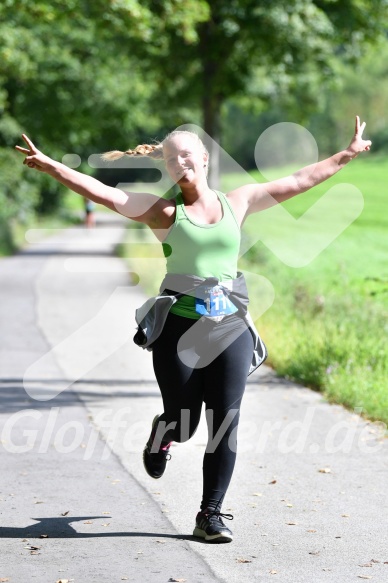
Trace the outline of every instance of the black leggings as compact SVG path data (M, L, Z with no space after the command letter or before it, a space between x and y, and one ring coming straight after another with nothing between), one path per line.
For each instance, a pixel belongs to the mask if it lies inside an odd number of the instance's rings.
M153 361L156 377L161 391L165 412L160 416L157 433L159 437L164 433L163 441L183 442L191 437L197 428L200 419L202 403L205 403L209 437L203 464L203 496L201 509L211 508L219 511L233 472L236 457L237 433L240 406L253 353L253 341L251 333L242 319L235 315L226 316L219 324L204 318L198 321L169 314L161 335L153 346Z

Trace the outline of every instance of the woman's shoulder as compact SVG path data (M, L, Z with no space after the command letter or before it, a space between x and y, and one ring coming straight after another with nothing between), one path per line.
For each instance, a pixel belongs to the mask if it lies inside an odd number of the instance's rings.
M221 193L226 200L229 206L233 212L236 220L240 228L245 218L246 208L246 202L242 196L235 190L225 193Z
M166 199L160 198L155 205L155 211L153 219L152 224L148 225L153 229L169 229L173 224L175 220L175 216L177 204L178 195L172 198Z

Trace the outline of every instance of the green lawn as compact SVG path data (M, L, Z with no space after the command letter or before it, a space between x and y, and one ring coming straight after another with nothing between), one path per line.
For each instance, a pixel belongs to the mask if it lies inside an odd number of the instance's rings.
M295 218L301 217L330 187L343 183L352 185L361 191L364 199L364 207L359 217L314 260L307 267L291 268L278 261L285 271L286 277L305 282L317 282L319 290L332 291L334 286L338 286L343 290L344 284L367 298L374 296L376 300L386 305L388 300L388 162L388 158L358 158L331 179L315 188L288 201L282 205ZM271 222L271 210L250 216L244 228L247 233L260 235L260 231L279 233L279 237L287 241L293 226L283 221ZM276 259L271 257L262 243L258 242L250 259L262 269L262 261L276 264ZM333 222L338 211L335 201L327 210L327 217L322 217L322 224L327 220ZM224 191L228 189L228 183L233 181L231 176L225 178ZM258 172L252 174L255 180L262 181Z
M351 408L360 407L368 417L388 422L388 353L387 346L388 324L388 227L387 196L388 158L367 156L358 158L327 182L282 204L294 218L301 217L331 186L348 183L362 192L364 204L361 214L308 264L296 267L285 264L283 256L272 252L260 240L241 258L241 267L266 277L275 289L275 302L257 323L269 348L269 363L281 374L322 391L328 399L342 403ZM297 259L316 245L324 230L339 221L352 203L346 192L348 187L340 186L321 214L308 224L296 228L291 222L270 210L251 216L245 226L245 231L252 240L260 237L277 245L287 256L296 248ZM251 303L260 303L260 290L252 290ZM233 175L225 178L224 191L233 183ZM261 175L253 173L255 179L262 182Z

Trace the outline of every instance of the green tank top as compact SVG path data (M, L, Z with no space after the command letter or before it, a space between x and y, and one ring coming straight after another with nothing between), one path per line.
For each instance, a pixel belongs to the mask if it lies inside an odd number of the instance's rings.
M176 212L175 221L162 245L166 263L167 273L194 275L201 277L216 277L220 282L236 278L237 274L237 265L241 236L240 229L233 211L225 195L218 191L215 191L222 205L223 215L219 222L212 224L199 224L187 216L181 192L176 196ZM180 298L171 308L171 313L198 320L201 316L195 310L195 297L187 295Z

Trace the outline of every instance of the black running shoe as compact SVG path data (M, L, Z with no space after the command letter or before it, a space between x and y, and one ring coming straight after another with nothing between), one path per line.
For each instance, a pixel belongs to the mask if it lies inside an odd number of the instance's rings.
M207 541L213 543L222 543L231 542L233 539L233 534L231 530L224 525L222 517L232 521L233 517L231 514L222 514L222 513L210 510L206 510L198 513L196 519L196 526L193 532L193 536L203 538Z
M169 450L172 442L166 443L162 442L159 449L154 453L152 452L152 448L156 432L155 428L159 418L159 414L153 420L151 433L143 452L143 460L144 466L147 472L152 478L157 479L163 476L167 462L171 457Z

